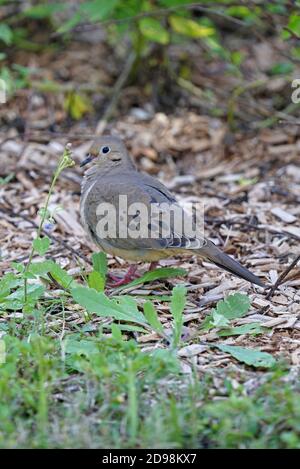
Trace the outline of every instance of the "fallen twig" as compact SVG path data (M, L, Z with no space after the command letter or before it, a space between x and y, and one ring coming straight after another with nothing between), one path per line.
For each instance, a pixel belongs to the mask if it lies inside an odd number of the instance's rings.
M300 253L287 268L282 273L279 277L275 283L270 289L270 290L266 296L266 299L270 299L270 298L274 293L278 286L282 284L285 278L292 269L296 266L300 259Z
M132 51L129 55L123 69L116 82L113 89L112 98L104 113L103 117L101 119L98 123L96 129L96 134L100 136L103 132L117 105L120 95L121 91L125 84L127 80L132 69L132 67L136 58L136 53Z

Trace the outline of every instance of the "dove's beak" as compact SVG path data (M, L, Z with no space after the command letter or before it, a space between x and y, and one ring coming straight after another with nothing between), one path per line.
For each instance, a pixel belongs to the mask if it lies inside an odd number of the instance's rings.
M90 153L89 152L86 156L86 158L80 163L80 167L82 167L89 163L93 158L95 156Z

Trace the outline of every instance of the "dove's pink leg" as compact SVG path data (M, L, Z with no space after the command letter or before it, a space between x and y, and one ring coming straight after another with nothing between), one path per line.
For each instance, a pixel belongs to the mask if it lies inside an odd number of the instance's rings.
M136 265L131 265L128 270L124 277L120 279L120 278L111 274L109 274L110 279L115 283L111 284L112 287L118 287L124 285L131 282L133 280L139 276L136 273L138 266Z
M152 271L156 269L159 263L158 261L153 261L152 263L151 261L148 271Z

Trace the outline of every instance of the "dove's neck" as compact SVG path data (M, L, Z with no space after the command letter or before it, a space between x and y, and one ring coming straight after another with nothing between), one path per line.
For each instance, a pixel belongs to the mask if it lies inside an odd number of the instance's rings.
M122 161L114 165L108 164L110 165L95 165L91 167L86 171L85 170L84 176L82 182L82 192L84 192L90 188L96 180L101 180L104 178L114 176L120 176L125 174L128 172L136 171L136 167L130 159L126 161Z

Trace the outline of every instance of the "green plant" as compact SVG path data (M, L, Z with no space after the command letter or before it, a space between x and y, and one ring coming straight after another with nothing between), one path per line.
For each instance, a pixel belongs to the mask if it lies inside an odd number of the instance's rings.
M36 251L42 257L47 251L50 245L50 238L46 236L41 237L44 224L47 219L49 219L49 214L48 207L51 195L55 186L56 182L59 177L61 173L65 168L73 166L75 164L71 157L71 150L69 144L66 147L53 176L52 182L46 198L45 205L41 210L41 217L39 225L37 230L36 237L33 242L31 251L29 257L28 263L27 263L23 272L24 282L24 303L26 306L27 299L27 295L28 275L31 265L34 254Z

